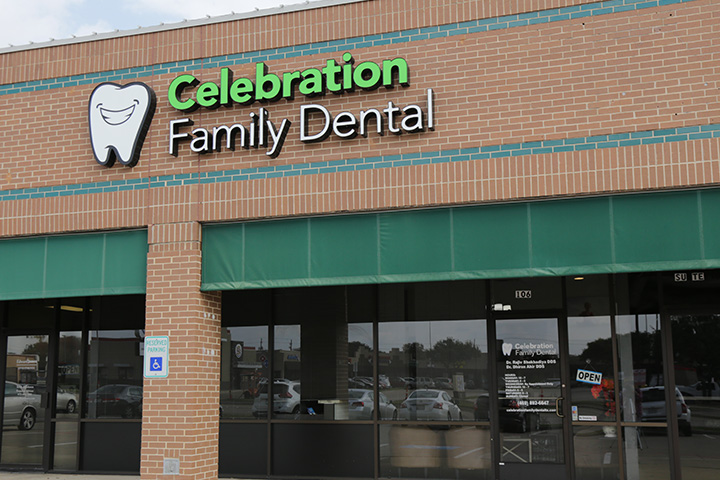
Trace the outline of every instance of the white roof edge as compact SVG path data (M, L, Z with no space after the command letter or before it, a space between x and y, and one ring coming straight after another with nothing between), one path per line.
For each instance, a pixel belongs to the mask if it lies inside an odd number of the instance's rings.
M0 48L0 54L68 45L105 40L173 30L254 18L341 5L364 2L369 0L307 0L303 3L294 4L248 12L234 13L179 22L139 28L130 30L117 30L113 32L109 32L66 39L61 39L16 46L4 47Z

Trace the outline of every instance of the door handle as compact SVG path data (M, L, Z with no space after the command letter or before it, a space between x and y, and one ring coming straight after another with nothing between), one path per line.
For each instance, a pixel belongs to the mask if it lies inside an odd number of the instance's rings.
M563 397L557 397L556 400L555 404L556 410L555 412L558 417L563 418L565 417L563 413L562 414L562 409L561 402L565 400L564 399Z
M41 394L41 408L47 408L49 407L50 399L50 394L49 392L45 392Z

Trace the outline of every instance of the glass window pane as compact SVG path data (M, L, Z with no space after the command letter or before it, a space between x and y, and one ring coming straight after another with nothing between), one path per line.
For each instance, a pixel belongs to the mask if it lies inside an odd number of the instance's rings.
M232 476L234 478L251 475L258 478L266 476L268 467L267 463L268 437L267 424L263 423L252 424L223 422L219 428L219 440L218 465L220 477Z
M56 402L56 418L61 419L72 419L77 418L79 410L78 399L80 392L80 386L81 380L80 373L82 342L82 332L78 331L72 332L60 332L59 339Z
M643 480L647 479L660 480L668 480L672 477L669 458L670 454L668 444L667 429L660 427L623 427L623 441L625 465L625 480Z
M135 475L140 471L141 449L141 434L142 426L140 422L85 422L81 424L83 442L82 447L80 471L129 473Z
M396 408L380 416L382 420L445 421L488 421L489 394L486 324L484 318L484 282L447 282L439 283L385 285L380 287L379 362L378 368L381 378L387 378L389 386L383 389L383 394Z
M720 477L720 449L717 442L720 437L720 357L718 346L720 346L720 314L672 315L671 320L675 367L677 423L680 435L679 444L683 479L708 480Z
M581 316L568 318L568 327L570 362L570 380L573 421L589 422L602 421L614 421L616 417L615 388L613 369L613 354L611 334L611 320L609 316Z
M220 415L222 419L248 419L257 417L257 410L253 411L253 404L263 385L266 387L269 376L270 353L269 349L270 291L266 290L251 291L223 292L221 353Z
M53 469L58 470L76 470L76 466L78 450L78 432L79 422L72 422L64 421L54 423Z
M492 479L492 465L490 436L489 427L482 426L469 428L458 426L439 428L428 426L414 426L395 424L380 425L380 478L429 478Z
M614 428L591 426L583 426L573 428L574 435L573 439L575 463L576 478L584 480L595 480L616 479L620 477L619 464L618 437Z
M87 387L85 418L141 418L142 412L143 356L142 358L144 331L144 296L126 296L122 297L96 297L91 300L91 328L88 339Z
M344 423L327 424L290 422L288 423L273 423L272 428L272 474L277 478L294 478L303 477L311 479L328 478L372 478L374 469L373 436L373 426Z
M17 329L21 331L31 329L52 329L56 320L56 300L29 300L27 301L16 301L8 302L8 310L7 325L9 329Z
M561 283L561 277L546 278L542 277L519 278L492 280L492 293L493 297L491 303L494 311L520 311L550 309L559 309L563 307Z
M660 314L638 314L636 315L621 315L616 317L616 327L618 350L619 369L621 381L620 391L622 420L626 422L666 422L664 415L658 415L658 410L664 407L664 400L660 401L659 398L664 398L664 386Z
M0 461L5 464L41 465L44 449L45 406L47 402L46 393L47 389L48 335L18 335L7 337L6 372L2 440L2 449L0 453Z
M321 287L273 290L274 331L272 401L273 417L285 419L333 420L367 420L374 415L375 401L366 395L374 389L372 323L374 312L374 290L363 287ZM268 409L269 385L262 385L253 404L253 413L258 416L265 416ZM389 411L393 406L381 406L381 411ZM361 397L351 399L350 394Z

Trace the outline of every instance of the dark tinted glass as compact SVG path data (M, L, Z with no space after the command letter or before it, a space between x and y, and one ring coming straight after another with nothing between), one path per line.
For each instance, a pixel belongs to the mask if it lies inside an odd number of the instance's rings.
M253 290L249 291L224 292L222 316L220 405L222 419L250 419L256 416L258 410L253 410L253 405L262 388L267 394L267 381L269 377L270 352L269 347L269 330L271 307L271 290Z
M273 474L284 478L300 476L315 478L331 477L362 478L373 478L373 425L331 424L296 424L273 424Z
M264 477L267 472L267 424L229 423L221 423L219 431L219 472L221 476L230 475L255 475Z
M144 333L144 296L126 296L122 297L97 297L92 299L91 304L88 344L87 388L85 411L85 418L141 418L142 414L143 358L142 356Z
M89 422L82 423L83 437L81 461L81 470L101 472L136 473L140 470L141 428L140 422Z
M18 301L8 302L8 312L7 325L9 329L25 330L48 329L52 328L56 322L57 304L57 300L29 300L25 301Z
M670 316L671 321L675 380L676 388L675 415L677 419L677 428L680 434L679 445L683 478L689 478L695 480L708 480L720 477L720 451L717 447L720 429L720 313L707 313L703 314L676 314ZM716 299L720 297L716 291Z
M422 478L445 479L492 479L492 451L489 428L483 426L470 428L459 426L452 426L441 428L426 426L414 426L398 424L380 425L379 433L380 453L380 478L404 478L415 479Z
M438 282L410 284L384 285L379 286L379 304L380 322L378 326L379 360L378 370L385 395L389 403L384 410L380 404L380 418L384 420L443 421L488 421L489 397L488 354L485 312L485 283L480 281ZM424 402L411 393L416 390L437 398L438 408L425 408Z
M292 420L299 419L316 420L366 420L372 418L374 406L369 404L360 408L347 400L350 389L372 390L373 386L373 345L372 322L376 314L374 290L366 287L321 287L273 290L274 337L273 392L272 399L267 392L260 392L253 403L253 414L266 417L270 401L274 418Z
M492 297L491 304L494 311L522 311L548 309L559 309L563 307L562 300L561 277L537 277L531 278L500 279L492 281Z

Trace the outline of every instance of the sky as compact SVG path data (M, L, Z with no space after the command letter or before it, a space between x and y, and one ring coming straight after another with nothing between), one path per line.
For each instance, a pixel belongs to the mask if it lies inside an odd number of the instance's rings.
M226 15L232 12L239 13L288 5L306 2L303 0L119 0L0 0L0 48L27 45L31 42L37 43L48 42L51 38L59 40L90 35L94 32L101 33L111 32L117 29L128 30L168 23L180 22L184 19L190 20L212 16Z

